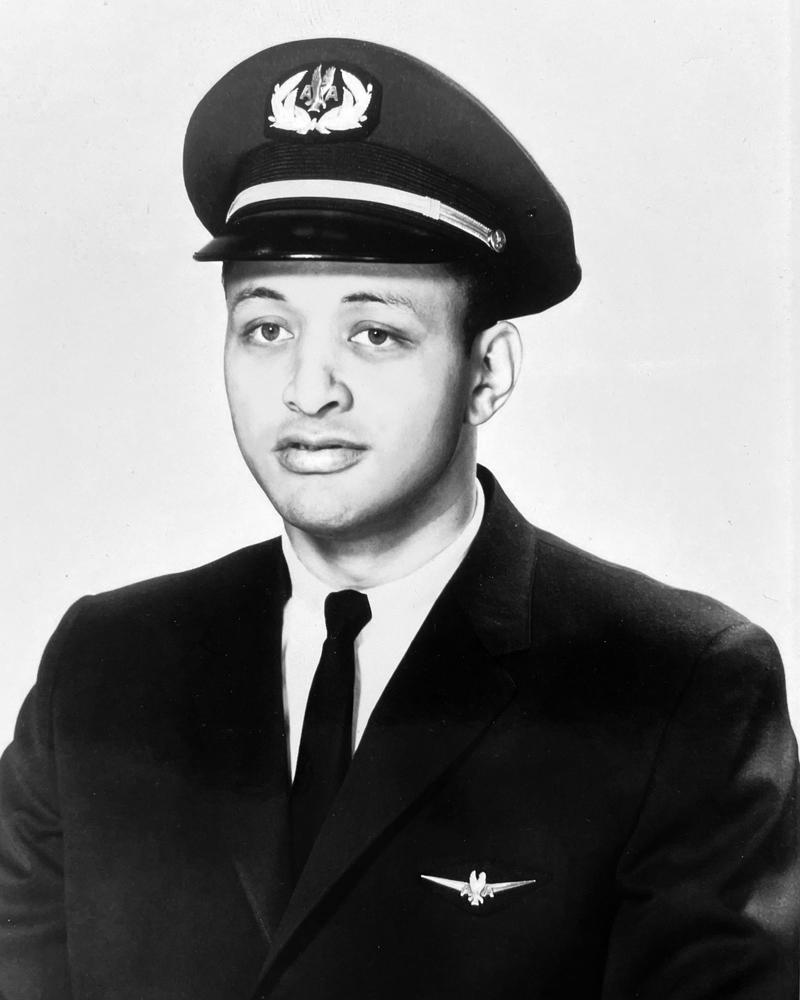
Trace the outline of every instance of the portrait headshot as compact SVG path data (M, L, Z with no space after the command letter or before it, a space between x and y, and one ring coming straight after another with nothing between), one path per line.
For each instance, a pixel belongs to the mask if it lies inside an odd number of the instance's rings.
M800 841L796 728L800 716L795 419L799 348L792 341L790 6L641 3L505 5L248 0L167 5L100 0L32 8L14 0L0 14L0 200L4 230L2 641L0 696L0 997L4 1000L375 1000L526 997L535 1000L796 1000L800 986Z

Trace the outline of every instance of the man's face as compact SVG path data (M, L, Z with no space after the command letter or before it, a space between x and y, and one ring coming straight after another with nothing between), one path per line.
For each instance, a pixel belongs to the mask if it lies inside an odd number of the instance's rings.
M237 439L247 464L279 514L292 525L318 537L359 539L400 529L405 522L432 519L449 506L462 488L471 427L463 421L472 386L474 365L465 350L462 330L464 294L461 284L438 265L355 264L318 262L237 262L225 280L229 315L225 357L226 386Z

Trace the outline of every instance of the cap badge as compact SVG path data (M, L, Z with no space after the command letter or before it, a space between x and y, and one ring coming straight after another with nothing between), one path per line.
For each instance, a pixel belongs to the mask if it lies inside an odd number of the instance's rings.
M368 110L373 99L373 83L365 83L355 74L335 66L325 67L320 63L312 71L305 69L275 85L271 98L272 114L267 117L271 128L303 135L316 132L321 135L361 129L368 118Z

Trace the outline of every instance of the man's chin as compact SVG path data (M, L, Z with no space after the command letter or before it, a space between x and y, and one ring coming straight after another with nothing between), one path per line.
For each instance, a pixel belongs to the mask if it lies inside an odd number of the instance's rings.
M264 491L276 511L286 524L313 537L328 539L345 539L362 537L365 532L369 534L369 526L374 518L361 504L353 502L351 498L333 494L328 490L313 490L306 487L301 491L290 492L277 489L269 489L262 484Z
M288 474L283 470L276 476L256 477L271 503L286 524L314 538L347 542L376 540L403 533L404 525L417 523L426 498L433 495L435 486L441 477L434 474L428 480L411 470L379 479L372 469L369 475L362 465L339 474L320 476L301 476Z
M290 510L285 513L278 510L285 523L311 537L329 540L345 540L361 537L364 532L364 525L360 524L357 518L348 517L341 513L310 512Z

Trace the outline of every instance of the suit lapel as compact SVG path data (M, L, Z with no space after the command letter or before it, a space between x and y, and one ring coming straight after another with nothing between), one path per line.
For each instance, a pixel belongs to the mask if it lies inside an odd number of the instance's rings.
M287 813L289 784L282 688L281 653L282 612L289 594L288 576L277 539L259 548L258 556L244 573L229 581L214 609L208 609L201 644L201 656L193 673L194 696L195 769L205 787L213 815L221 829L244 890L267 941L271 939L290 894Z
M532 598L537 555L536 530L512 504L489 471L479 465L478 474L486 499L486 510L481 528L467 555L449 585L487 651L495 657L530 648L532 633Z
M487 497L487 511L482 528L465 561L441 595L378 702L354 758L346 780L305 867L273 939L265 970L265 977L284 950L329 891L439 778L477 744L514 694L515 685L500 664L499 656L530 646L530 606L535 552L534 533L484 469L480 475Z

